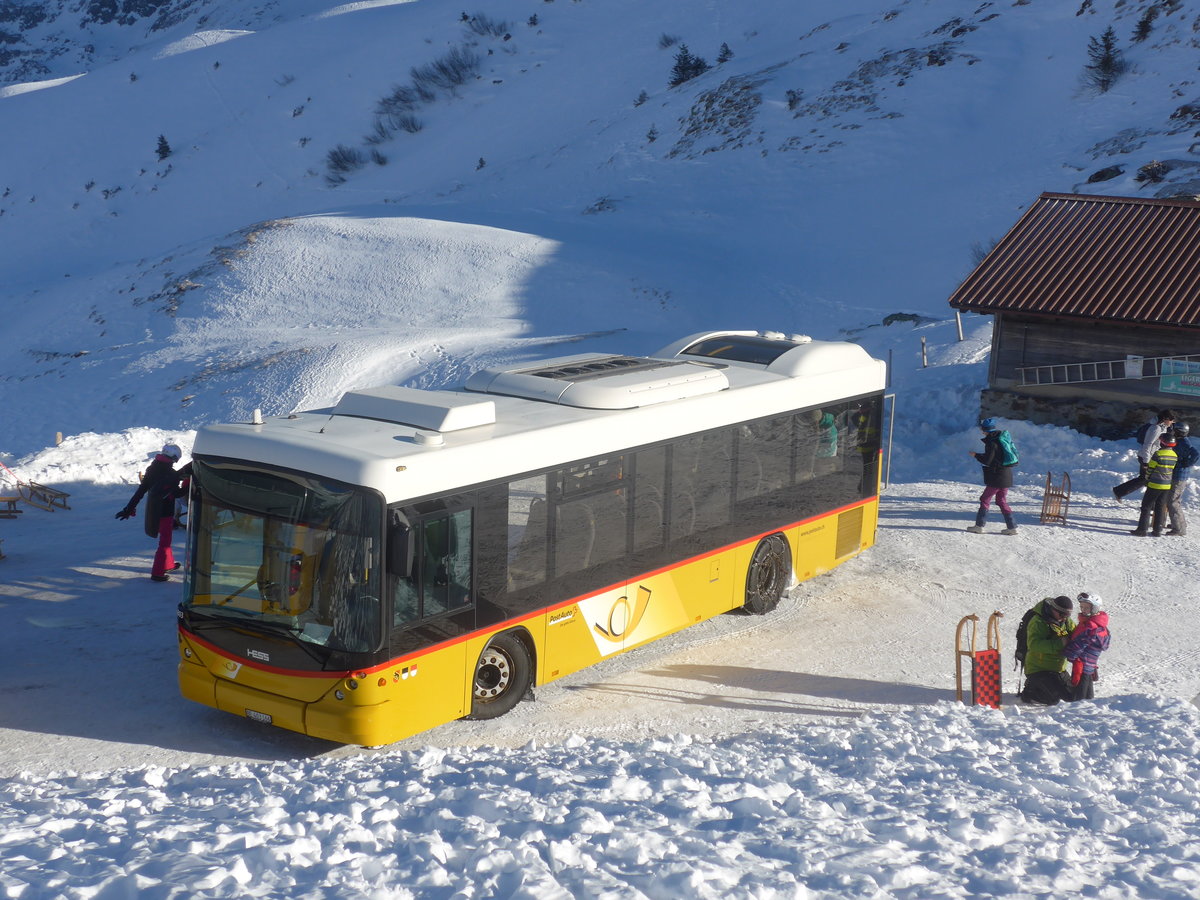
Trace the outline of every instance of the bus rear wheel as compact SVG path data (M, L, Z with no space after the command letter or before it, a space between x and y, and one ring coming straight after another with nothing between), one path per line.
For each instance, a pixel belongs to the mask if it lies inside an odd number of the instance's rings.
M789 546L782 534L773 534L761 540L755 550L748 569L744 610L750 614L761 615L774 611L787 588L791 571Z
M530 688L532 676L531 658L525 644L513 634L496 635L482 651L475 670L471 719L492 719L507 713L523 698Z

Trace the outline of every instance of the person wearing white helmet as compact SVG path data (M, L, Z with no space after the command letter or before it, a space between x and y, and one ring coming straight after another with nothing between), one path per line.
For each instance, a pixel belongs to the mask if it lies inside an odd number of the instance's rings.
M1099 654L1109 647L1111 638L1108 626L1108 613L1104 610L1101 597L1096 593L1082 592L1077 597L1079 613L1078 623L1064 649L1064 656L1071 664L1072 701L1094 698L1094 683L1099 679L1098 664Z
M142 477L139 486L127 504L114 517L125 521L134 516L139 502L143 496L147 497L145 512L145 528L147 535L158 539L158 545L152 565L150 578L156 582L165 582L170 580L167 572L181 567L174 559L172 547L175 499L178 495L181 473L173 468L183 454L178 444L167 442L154 458Z

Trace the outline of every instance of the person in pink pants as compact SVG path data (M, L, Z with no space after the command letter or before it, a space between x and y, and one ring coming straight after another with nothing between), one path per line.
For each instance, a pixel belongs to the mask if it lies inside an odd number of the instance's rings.
M181 457L181 449L175 443L166 443L143 475L139 486L126 506L115 515L117 519L126 520L134 516L139 502L145 496L147 500L145 511L145 528L148 536L157 537L158 543L151 570L151 580L158 582L170 581L168 572L181 567L174 559L172 545L174 526L174 510L176 498L179 494L181 473L173 468Z

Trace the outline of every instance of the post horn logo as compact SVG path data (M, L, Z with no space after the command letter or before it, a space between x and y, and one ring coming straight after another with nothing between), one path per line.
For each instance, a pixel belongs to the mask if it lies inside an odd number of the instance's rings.
M610 642L619 643L628 635L636 630L647 610L652 592L643 586L638 586L636 602L631 605L627 596L618 598L609 609L607 620L607 628L598 623L593 623L593 629L601 636Z

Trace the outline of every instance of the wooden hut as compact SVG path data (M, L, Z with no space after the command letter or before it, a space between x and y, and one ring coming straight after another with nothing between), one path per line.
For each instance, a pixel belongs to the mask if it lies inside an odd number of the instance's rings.
M1152 199L1043 193L948 300L953 309L994 316L988 383L981 397L981 414L1071 425L1082 432L1105 438L1127 437L1152 409L1172 407L1200 425L1200 202L1190 199Z

